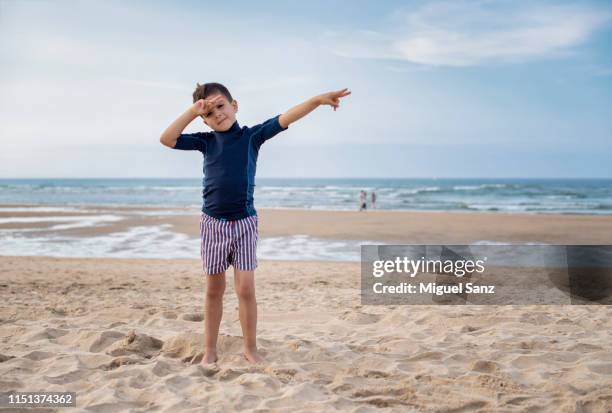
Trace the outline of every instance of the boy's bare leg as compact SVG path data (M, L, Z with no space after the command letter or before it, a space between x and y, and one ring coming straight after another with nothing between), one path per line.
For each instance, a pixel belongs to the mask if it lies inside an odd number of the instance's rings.
M254 274L253 270L247 271L236 269L234 271L234 281L236 293L239 301L239 316L244 338L243 350L245 356L249 362L254 363L262 362L263 360L257 351L256 338L257 314L257 304L255 295Z
M216 347L219 329L223 311L223 297L226 283L225 278L225 272L217 274L207 275L205 302L205 321L204 319L205 329L204 335L205 343L205 350L202 362L204 364L213 363L217 361L217 351Z

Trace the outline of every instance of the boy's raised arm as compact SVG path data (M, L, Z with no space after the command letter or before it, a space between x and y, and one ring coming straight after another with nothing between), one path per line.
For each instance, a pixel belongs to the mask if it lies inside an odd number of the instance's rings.
M190 108L186 111L170 124L162 134L160 138L160 142L164 145L173 148L175 147L177 140L183 131L198 115Z
M308 114L321 105L328 105L333 107L334 111L340 106L340 99L351 94L351 92L346 88L340 90L326 93L313 97L298 105L293 107L279 117L279 123L282 128L287 128L292 123L300 119Z
M167 127L160 137L160 142L164 145L173 148L175 147L177 140L186 127L197 117L205 113L222 97L219 95L214 95L216 96L206 100L200 99L191 106L181 115Z

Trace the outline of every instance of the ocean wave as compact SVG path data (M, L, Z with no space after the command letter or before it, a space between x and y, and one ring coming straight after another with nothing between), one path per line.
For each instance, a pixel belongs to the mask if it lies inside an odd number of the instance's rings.
M388 210L507 211L525 211L565 213L610 213L612 201L612 180L540 180L492 180L411 179L345 180L269 180L263 179L255 189L256 207L282 207L303 209L352 210L359 201L359 190L365 190L368 194L367 201L369 207L372 191L377 193L377 209ZM30 181L17 183L13 180L0 181L0 203L5 205L18 204L15 208L30 204L39 207L151 206L168 207L201 207L201 186L195 179L109 180L60 180L42 182ZM8 213L21 211L4 209Z
M479 185L460 185L454 186L453 185L452 190L461 191L469 191L473 190L490 189L507 188L510 186L507 184L481 184Z
M572 198L584 199L587 198L587 195L583 193L576 192L570 191L556 191L555 190L554 195L566 196Z
M167 191L171 192L180 191L198 191L202 189L201 185L197 186L156 186L150 187L151 191L152 190ZM145 190L149 190L149 188L149 187L144 187L141 189Z

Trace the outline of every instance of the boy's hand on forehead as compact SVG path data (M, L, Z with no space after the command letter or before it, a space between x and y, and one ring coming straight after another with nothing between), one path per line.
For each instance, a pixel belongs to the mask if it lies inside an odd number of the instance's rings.
M204 115L212 110L214 106L222 101L222 95L215 95L206 99L201 99L195 102L192 107L192 111L198 116Z
M340 99L347 96L352 93L347 89L349 88L345 88L340 90L325 93L319 96L319 103L322 105L329 105L334 108L334 112L340 105Z

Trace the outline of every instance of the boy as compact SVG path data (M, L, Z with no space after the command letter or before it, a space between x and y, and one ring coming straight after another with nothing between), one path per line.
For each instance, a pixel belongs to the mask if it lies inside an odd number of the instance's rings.
M341 98L350 95L348 88L316 96L261 124L251 127L240 127L236 119L238 104L224 85L217 83L209 83L198 86L193 94L193 104L163 132L160 142L168 147L181 150L199 150L204 156L203 204L200 224L202 265L207 277L205 308L205 349L202 364L217 362L216 345L222 314L225 285L225 273L230 264L234 266L234 283L239 302L239 316L244 339L243 350L245 358L253 364L263 361L257 351L256 340L257 306L255 296L254 271L257 266L256 247L258 236L256 211L253 204L253 193L258 152L262 144L321 105L330 105L335 111L339 106ZM183 134L185 127L198 116L214 131Z

